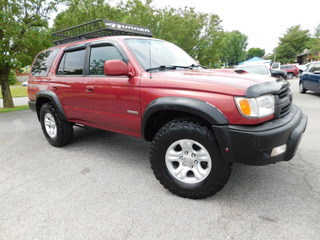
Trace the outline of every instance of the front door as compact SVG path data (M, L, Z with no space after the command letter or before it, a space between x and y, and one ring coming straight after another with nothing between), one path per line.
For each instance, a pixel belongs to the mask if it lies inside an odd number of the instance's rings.
M138 136L140 135L140 126L141 122L140 113L140 102L139 87L140 77L135 77L121 76L113 77L104 75L104 62L107 60L113 60L115 59L124 60L122 55L115 46L109 44L101 46L91 47L90 51L89 68L89 74L84 78L85 100L85 115L86 121L90 122L92 125L108 129L115 131Z

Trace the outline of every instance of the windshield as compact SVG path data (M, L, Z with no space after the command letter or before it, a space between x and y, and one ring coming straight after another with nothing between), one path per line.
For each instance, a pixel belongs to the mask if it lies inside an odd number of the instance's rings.
M269 74L267 69L266 66L262 65L241 65L236 68L242 70L249 72L249 73L262 74L264 75Z
M180 48L173 44L165 41L153 39L126 39L125 41L132 52L140 64L143 69L145 70L162 67L161 69L165 68L162 66L185 66L198 65L198 63L193 59L185 52ZM151 54L149 53L151 48ZM151 56L151 61L149 60Z

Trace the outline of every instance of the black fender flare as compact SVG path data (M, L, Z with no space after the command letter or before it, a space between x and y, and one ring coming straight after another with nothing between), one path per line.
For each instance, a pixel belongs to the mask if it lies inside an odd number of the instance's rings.
M68 121L63 109L62 105L58 97L53 91L45 90L41 90L37 93L36 98L36 106L38 117L38 118L40 117L39 114L41 106L39 103L41 98L45 98L50 100L54 105L57 112L59 116L62 121Z
M211 104L207 102L198 99L182 97L162 97L154 100L148 104L145 110L142 118L141 127L141 133L143 138L146 139L145 136L146 127L149 117L158 111L162 111L167 110L184 112L192 114L202 118L212 125L225 125L229 124L228 120L220 110Z

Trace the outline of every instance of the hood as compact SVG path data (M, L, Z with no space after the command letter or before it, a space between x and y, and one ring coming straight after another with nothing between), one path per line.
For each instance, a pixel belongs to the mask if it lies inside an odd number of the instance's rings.
M199 70L179 70L169 71L153 72L151 80L147 82L153 86L151 87L168 88L168 87L181 90L186 89L195 90L208 92L221 93L229 95L245 95L247 89L251 86L261 83L271 81L275 81L275 78L270 77L263 75L253 74L242 71L229 70L221 69L203 69ZM143 83L142 86L146 86ZM150 75L150 73L146 74Z

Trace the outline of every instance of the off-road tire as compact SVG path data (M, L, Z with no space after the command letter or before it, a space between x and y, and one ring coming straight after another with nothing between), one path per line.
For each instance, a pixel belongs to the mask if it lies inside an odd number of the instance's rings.
M156 134L151 144L150 151L150 163L155 176L164 187L174 194L178 195L185 198L196 199L203 199L215 194L223 188L227 182L231 174L232 164L225 162L222 158L216 141L213 133L207 127L196 122L184 120L176 120L164 125ZM210 156L212 165L210 172L206 178L200 182L194 183L186 183L180 181L170 173L165 160L167 150L171 144L181 139L189 139L200 144L206 149Z
M66 145L71 142L73 135L73 124L68 122L62 121L59 117L59 116L53 104L51 103L46 103L41 106L40 113L40 121L43 132L47 140L52 146L59 147ZM45 116L52 116L55 123L55 134L51 134L55 136L50 136L50 134L47 129L46 130Z

